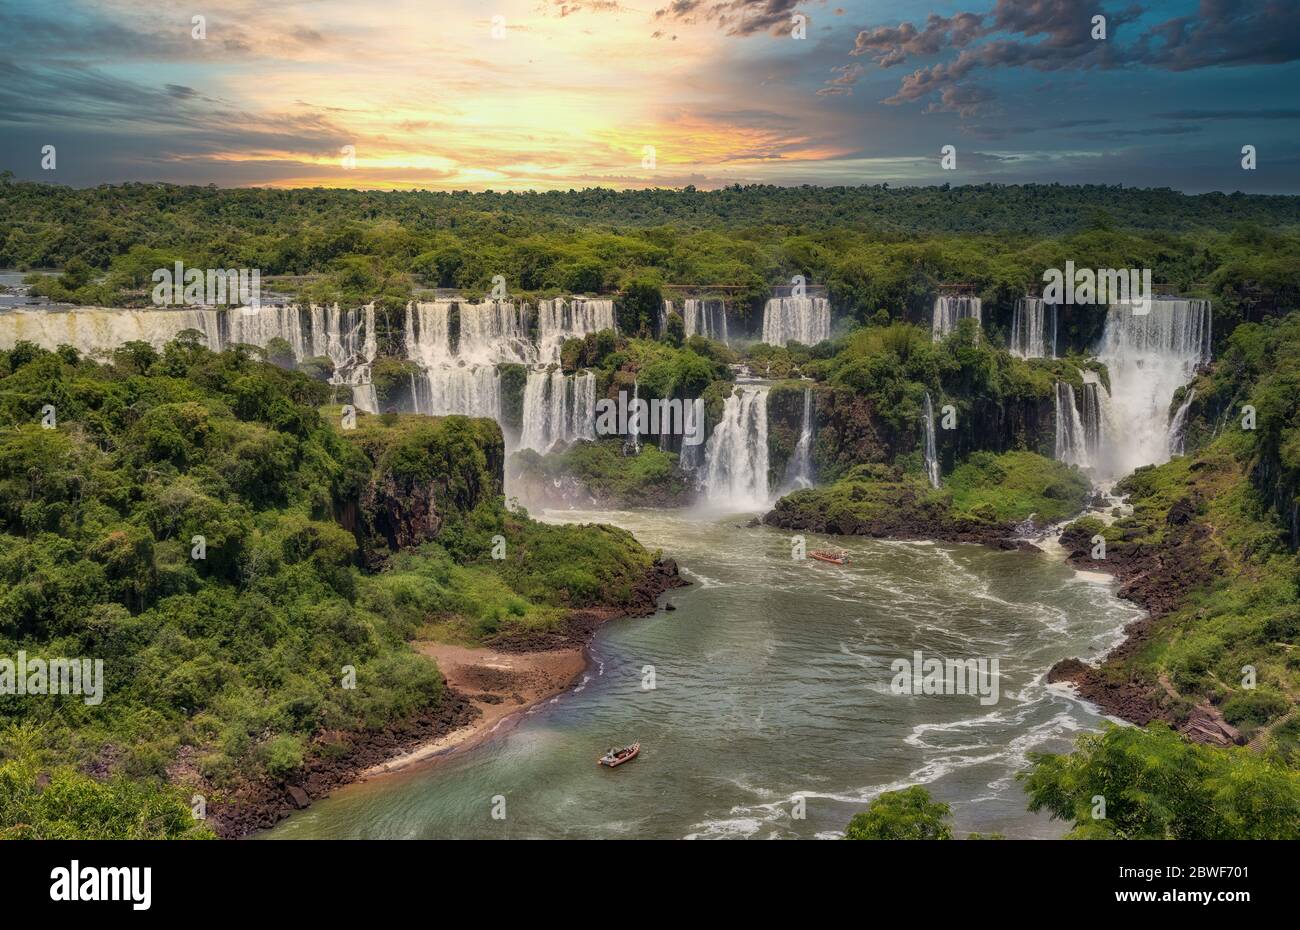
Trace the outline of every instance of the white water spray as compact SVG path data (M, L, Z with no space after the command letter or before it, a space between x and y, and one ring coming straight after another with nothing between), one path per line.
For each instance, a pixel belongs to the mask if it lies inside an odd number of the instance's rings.
M769 461L767 434L767 402L768 388L764 386L740 386L726 400L722 418L706 443L703 485L707 504L716 507L745 511L766 509L770 503L768 471Z
M1098 358L1109 368L1110 392L1109 428L1098 469L1104 477L1119 477L1143 465L1164 463L1171 456L1169 405L1177 389L1191 380L1198 365L1209 360L1211 340L1211 306L1207 300L1158 298L1151 301L1149 313L1141 313L1140 303L1110 306Z
M762 342L782 347L791 341L811 346L830 338L830 308L827 298L790 297L768 299L764 309Z

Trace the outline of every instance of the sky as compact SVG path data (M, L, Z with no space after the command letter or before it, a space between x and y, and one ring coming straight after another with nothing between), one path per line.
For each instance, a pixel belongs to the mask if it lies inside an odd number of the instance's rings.
M1300 0L959 0L373 0L188 0L4 0L0 7L0 167L22 178L82 186L133 181L249 186L469 190L674 187L749 184L1115 183L1196 191L1300 193ZM1241 166L1246 145L1254 146L1256 168ZM953 146L955 168L943 165L944 146Z

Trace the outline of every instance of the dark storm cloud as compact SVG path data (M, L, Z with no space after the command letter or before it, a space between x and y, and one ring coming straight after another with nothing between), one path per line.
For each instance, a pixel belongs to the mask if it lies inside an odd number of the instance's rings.
M989 12L964 12L947 17L931 14L921 28L909 22L859 31L850 54L869 57L884 69L904 64L911 58L930 57L959 48L956 58L918 68L903 78L896 92L884 102L899 104L940 94L940 102L930 109L971 113L992 94L981 92L982 101L962 104L953 89L981 71L1028 67L1041 71L1107 69L1140 66L1176 72L1206 67L1275 64L1300 59L1300 3L1277 0L1202 0L1195 14L1168 19L1151 25L1128 45L1121 42L1122 28L1136 23L1144 11L1135 4L1120 10L1103 9L1093 0L999 0ZM1100 13L1106 17L1107 40L1092 38L1092 17Z
M713 22L731 35L745 36L767 31L776 34L791 29L793 16L805 0L714 0L710 3L703 0L674 0L669 5L656 11L654 18L672 20L686 23Z

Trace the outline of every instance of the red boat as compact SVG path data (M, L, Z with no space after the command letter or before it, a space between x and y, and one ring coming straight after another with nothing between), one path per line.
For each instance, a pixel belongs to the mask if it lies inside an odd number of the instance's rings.
M613 748L603 756L598 759L598 764L612 768L620 765L636 757L640 750L640 742L634 742L633 744L620 748Z
M849 560L847 552L841 550L835 551L816 550L810 553L811 557L818 560L838 565L846 564Z

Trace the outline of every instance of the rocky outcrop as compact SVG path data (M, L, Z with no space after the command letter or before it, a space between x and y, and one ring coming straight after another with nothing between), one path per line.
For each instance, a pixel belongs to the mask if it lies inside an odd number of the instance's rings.
M528 652L568 648L587 645L601 625L613 618L650 616L656 612L660 595L671 589L688 585L687 581L680 576L675 560L662 558L656 560L634 587L629 602L621 604L598 605L570 611L562 629L554 631L540 631L521 636L500 636L486 644L493 648L505 652Z
M437 539L449 522L460 520L484 502L502 496L505 453L502 433L495 421L454 416L435 418L386 414L381 417L366 417L357 429L343 434L360 446L371 468L335 494L336 519L357 537L365 566L378 568L394 552Z
M1074 657L1057 663L1049 672L1047 681L1073 683L1079 696L1101 707L1107 713L1142 726L1154 720L1166 721L1191 741L1222 745L1242 742L1240 734L1224 720L1220 712L1207 702L1189 702L1168 685L1132 662L1156 632L1162 618L1180 608L1190 592L1222 572L1222 561L1215 553L1210 527L1196 521L1197 505L1190 497L1177 500L1165 514L1163 531L1157 538L1138 528L1121 529L1119 539L1107 541L1104 559L1092 559L1094 527L1079 523L1067 528L1059 540L1067 551L1069 563L1081 569L1111 573L1122 582L1117 595L1143 607L1148 615L1126 626L1124 640L1095 668Z
M351 733L329 731L318 734L313 741L312 750L301 769L284 780L265 777L245 782L228 792L209 792L208 821L221 838L236 838L273 827L292 813L327 795L337 788L354 781L367 770L470 723L478 711L461 695L447 690L436 708L375 730Z

